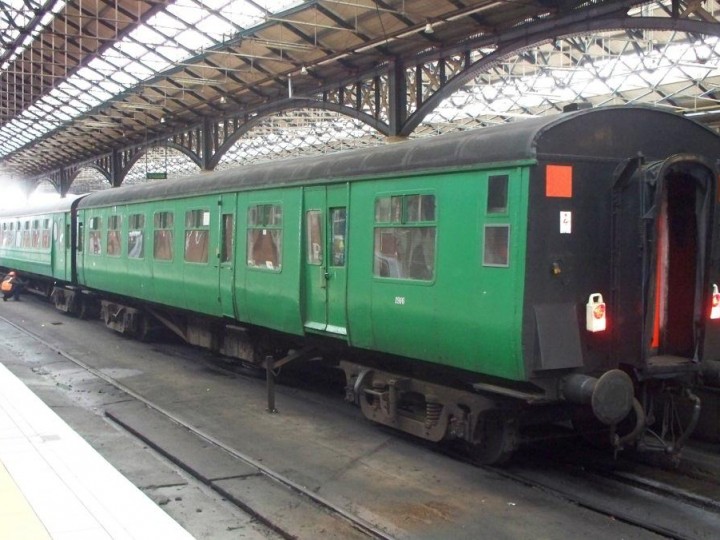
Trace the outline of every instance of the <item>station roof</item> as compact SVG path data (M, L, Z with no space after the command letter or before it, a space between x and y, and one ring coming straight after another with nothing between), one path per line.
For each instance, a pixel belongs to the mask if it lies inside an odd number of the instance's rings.
M48 162L75 162L153 137L172 126L195 125L204 118L227 115L237 111L253 111L287 97L290 83L299 88L319 88L331 81L342 81L393 61L486 36L498 36L526 24L543 24L560 14L594 5L615 8L623 14L634 6L650 5L668 17L671 1L654 3L622 0L540 0L536 2L502 0L2 0L0 10L0 171L28 178L46 171ZM704 78L717 75L717 65L704 58L693 65L666 53L672 32L657 33L649 47L660 53L658 61L684 62L684 70L703 70ZM620 55L626 51L628 40L588 40L577 43L576 50L558 50L561 56L589 54L583 47L594 47L590 54ZM689 17L714 20L715 0L709 0L701 6L684 8ZM694 94L717 101L712 87L698 89ZM632 88L626 101L637 102L638 88ZM523 71L539 59L523 58ZM716 42L711 42L708 55L715 56Z

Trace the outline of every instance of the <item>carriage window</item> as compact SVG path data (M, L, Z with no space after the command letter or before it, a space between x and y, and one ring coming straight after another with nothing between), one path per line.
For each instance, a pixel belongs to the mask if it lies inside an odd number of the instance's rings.
M186 212L185 227L185 239L184 258L186 262L204 263L208 262L209 235L210 221L210 213L206 210L192 210Z
M15 246L18 247L22 247L23 235L22 226L22 222L18 221L16 225Z
M307 260L308 264L317 265L321 265L323 261L323 247L322 224L322 213L317 210L307 211L307 217L306 221L307 229Z
M413 195L405 197L407 210L407 222L431 221L435 221L435 197L430 195Z
M488 182L487 213L490 214L502 214L507 213L508 205L508 175L499 175L497 176L490 176Z
M107 255L113 256L117 256L121 255L121 216L117 215L108 216L107 250Z
M233 253L234 225L234 218L233 214L223 214L222 218L223 226L222 230L223 236L221 247L221 255L220 260L224 263L231 262Z
M31 247L36 249L40 247L40 220L33 220L31 228Z
M129 216L128 229L128 244L127 249L129 258L144 258L144 239L145 217L143 214L133 214Z
M99 255L102 253L101 240L101 223L99 217L94 217L90 219L89 228L89 253L92 254ZM77 250L81 250L80 246Z
M154 240L153 254L154 258L160 260L173 260L173 235L174 217L172 212L159 212L154 214L154 233L153 242Z
M346 208L333 208L330 213L331 217L332 235L332 254L331 265L338 267L345 266L346 215Z
M248 266L255 268L261 268L273 270L280 270L282 265L282 206L266 204L249 207L248 212L248 229L247 254Z
M374 259L374 275L378 277L386 277L413 280L433 280L435 265L436 214L435 195L412 195L385 197L377 198L375 206Z
M9 223L5 222L3 225L3 230L2 245L5 247L12 246L14 239L14 231L13 222Z
M57 244L58 248L61 249L64 247L64 232L62 226L62 222L63 221L60 220L52 222L52 231L53 239Z
M398 196L394 196L392 197L384 197L376 199L375 210L375 219L376 223L398 222L401 221L402 211L402 197Z
M83 252L84 234L84 225L82 221L78 221L77 224L76 237L77 235L76 248L77 252Z
M26 248L31 247L31 236L30 221L26 221L23 223L23 227L21 239L21 247Z
M50 219L43 219L42 224L40 242L40 248L46 249L50 247Z
M505 267L509 267L509 235L510 229L509 225L486 225L484 232L484 247L483 266Z

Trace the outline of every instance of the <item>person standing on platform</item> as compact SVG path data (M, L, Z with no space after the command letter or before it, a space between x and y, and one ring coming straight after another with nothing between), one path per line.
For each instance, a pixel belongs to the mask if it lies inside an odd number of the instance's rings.
M24 288L24 283L17 275L15 271L10 271L3 280L0 286L0 290L3 296L3 301L7 301L9 298L13 298L17 301L20 301L20 295Z

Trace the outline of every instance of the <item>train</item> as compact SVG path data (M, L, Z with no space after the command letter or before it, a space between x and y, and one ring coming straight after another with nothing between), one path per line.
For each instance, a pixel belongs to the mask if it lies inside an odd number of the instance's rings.
M697 122L661 108L623 106L588 109L367 149L265 163L172 180L109 189L40 207L0 213L0 268L16 271L51 298L58 309L84 317L99 315L109 328L143 339L162 326L189 342L269 371L288 362L322 358L344 372L346 399L357 404L367 419L427 440L460 443L481 463L498 463L508 459L538 426L550 423L598 433L614 448L641 447L676 455L697 423L702 404L692 389L705 374L717 373L720 360L720 236L717 232L720 136Z

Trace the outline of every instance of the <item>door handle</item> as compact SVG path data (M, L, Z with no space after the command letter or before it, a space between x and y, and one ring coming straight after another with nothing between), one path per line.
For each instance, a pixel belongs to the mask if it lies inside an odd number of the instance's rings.
M326 270L325 268L321 268L320 271L320 288L323 289L327 287L327 282L329 278L329 274Z

